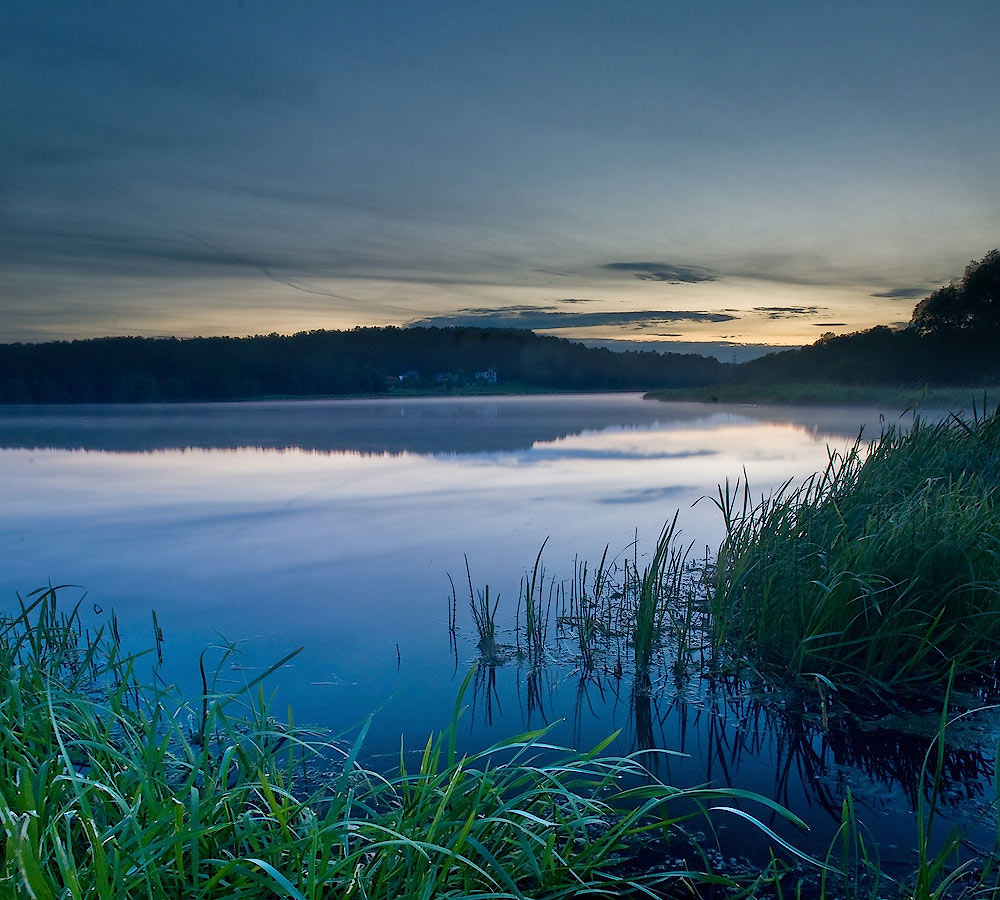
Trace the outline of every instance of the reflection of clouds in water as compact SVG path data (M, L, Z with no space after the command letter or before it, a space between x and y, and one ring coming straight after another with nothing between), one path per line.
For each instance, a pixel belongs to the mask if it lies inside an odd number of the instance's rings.
M595 502L605 504L636 504L652 502L695 492L699 489L688 485L678 485L674 486L639 488L625 490L613 495L595 498Z
M714 456L718 455L719 451L715 449L704 449L688 451L665 452L652 450L647 452L639 448L602 449L594 448L560 447L543 446L533 448L528 451L507 453L478 455L461 459L464 466L487 467L509 467L556 462L566 460L627 461L651 461L676 460Z
M684 459L717 455L720 451L713 449L704 449L668 452L658 451L647 451L637 447L633 448L612 449L536 447L527 454L517 454L526 461L536 462L565 459L624 460L665 460Z

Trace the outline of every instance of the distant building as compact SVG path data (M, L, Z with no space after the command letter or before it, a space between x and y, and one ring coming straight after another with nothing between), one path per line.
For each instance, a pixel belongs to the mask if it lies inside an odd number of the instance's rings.
M491 367L485 370L475 372L475 380L482 383L496 385L498 382L498 377L496 369Z
M420 373L416 370L409 370L398 374L393 374L385 376L385 380L388 385L396 385L408 382L416 382L420 380Z

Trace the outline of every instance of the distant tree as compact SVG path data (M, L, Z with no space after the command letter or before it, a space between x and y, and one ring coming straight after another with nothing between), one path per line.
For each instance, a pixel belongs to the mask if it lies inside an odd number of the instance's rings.
M982 260L971 262L967 267L961 281L939 288L917 304L913 312L909 327L922 335L937 333L960 332L981 334L1000 331L1000 249L994 249L985 255Z

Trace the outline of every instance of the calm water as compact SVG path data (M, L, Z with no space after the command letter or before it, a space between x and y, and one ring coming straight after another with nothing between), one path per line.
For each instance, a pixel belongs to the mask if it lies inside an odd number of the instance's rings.
M878 410L758 408L659 403L619 395L289 402L176 406L43 408L0 407L0 596L8 599L47 583L81 585L89 619L97 623L114 608L132 647L149 646L153 608L164 631L165 676L192 690L197 686L197 653L224 638L241 644L240 668L224 667L222 677L240 679L302 645L305 651L271 680L279 709L292 702L297 720L344 730L378 710L367 745L370 759L398 753L400 733L414 750L450 717L456 690L478 655L467 602L466 555L474 585L501 594L499 622L512 624L519 583L546 538L545 573L557 582L572 577L575 558L598 562L602 553L645 556L676 509L685 538L698 549L719 544L721 520L711 502L694 502L746 473L758 494L823 467L828 451L880 430ZM833 819L823 808L837 806L848 784L891 844L904 841L913 819L905 787L925 744L875 733L848 740L781 717L749 696L721 697L661 677L654 697L636 704L630 678L602 672L583 680L569 650L539 673L513 661L479 676L462 729L471 747L529 728L556 722L554 739L587 746L621 727L617 751L658 746L688 754L660 761L660 775L677 784L734 783L776 796L814 823L814 834L798 842L825 849ZM449 573L459 587L457 648L448 637ZM992 761L972 749L957 764L987 775Z

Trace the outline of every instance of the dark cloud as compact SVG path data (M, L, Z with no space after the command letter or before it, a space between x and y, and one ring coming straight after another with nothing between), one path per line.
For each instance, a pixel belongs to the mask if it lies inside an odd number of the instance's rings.
M876 298L899 299L907 300L914 299L921 299L928 295L929 292L927 288L915 287L903 287L891 289L883 292L877 292L870 295Z
M462 309L453 314L433 316L411 322L411 327L492 327L543 330L590 327L629 326L640 328L646 326L681 321L704 322L721 322L733 320L734 316L722 313L701 311L644 310L640 311L582 313L563 311L553 311L553 307L541 307L518 305L492 309L482 308Z
M842 327L848 324L844 322L825 322L823 323L812 323L814 327Z
M719 280L719 276L702 267L677 265L663 262L615 262L604 264L602 268L608 270L628 273L641 280L666 282L675 284L686 283L696 283Z
M799 306L795 307L754 307L754 311L763 314L769 319L773 320L793 318L818 314L821 310L825 310L827 307L809 306Z
M586 298L564 298L559 301L565 304L578 304L594 302L593 300Z

